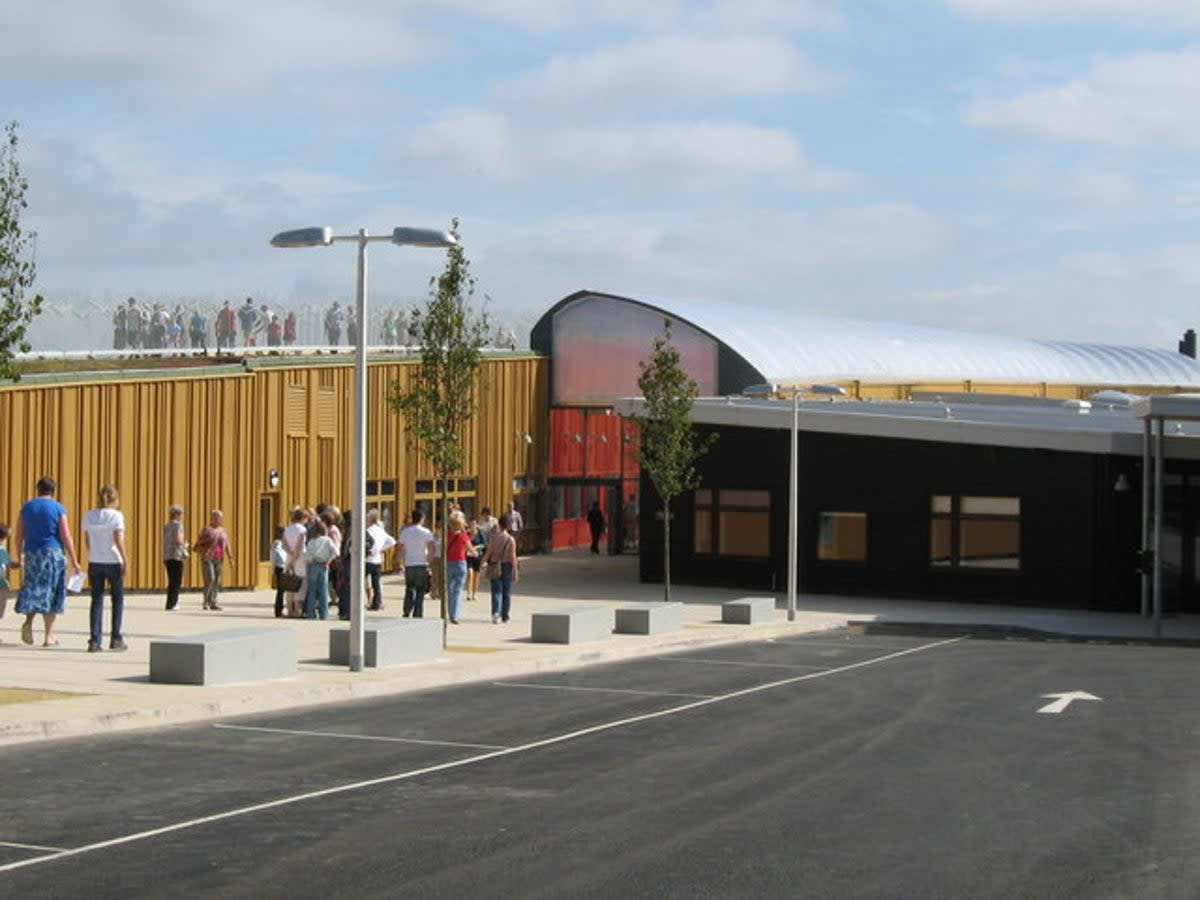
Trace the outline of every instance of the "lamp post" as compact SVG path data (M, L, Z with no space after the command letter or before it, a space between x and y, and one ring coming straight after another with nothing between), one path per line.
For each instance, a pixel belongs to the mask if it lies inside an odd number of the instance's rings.
M798 446L799 404L801 395L807 393L831 397L845 395L846 391L840 386L832 384L815 384L805 387L768 384L747 386L742 392L744 396L772 396L789 392L792 400L791 419L789 478L787 583L787 617L789 622L795 621L797 604L798 560L798 506L799 450Z
M349 670L353 672L362 671L364 662L364 621L362 605L364 566L363 525L365 521L365 494L367 439L367 243L385 242L403 246L442 248L453 246L458 242L452 234L441 230L397 227L387 236L370 236L363 227L354 235L334 235L329 227L312 227L278 233L271 241L272 246L283 248L326 246L336 243L354 243L358 246L355 311L358 326L356 330L354 426L352 445L351 485L348 494L351 503L353 536L351 550Z

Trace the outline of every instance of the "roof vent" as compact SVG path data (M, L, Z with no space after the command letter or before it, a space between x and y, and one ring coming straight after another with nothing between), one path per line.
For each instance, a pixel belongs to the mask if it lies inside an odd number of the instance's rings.
M1090 395L1089 400L1095 404L1102 404L1111 407L1130 407L1135 403L1144 398L1139 395L1117 390L1102 390Z
M1197 355L1197 335L1194 329L1189 328L1185 332L1178 344L1178 352L1195 360Z

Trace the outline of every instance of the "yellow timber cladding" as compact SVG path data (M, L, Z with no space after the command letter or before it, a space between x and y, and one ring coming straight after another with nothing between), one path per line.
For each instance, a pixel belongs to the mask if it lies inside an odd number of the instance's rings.
M128 375L116 380L75 379L53 383L22 382L0 388L0 430L5 436L4 463L0 468L0 521L12 524L39 477L50 474L59 484L58 499L66 505L79 553L84 558L81 521L103 483L116 484L126 520L129 567L125 586L133 591L166 589L161 558L161 534L170 504L183 505L186 534L192 541L214 507L224 510L236 560L225 568L223 583L231 587L266 586L272 570L263 552L275 523L284 523L291 506L330 502L348 508L354 367L350 361L255 363L221 369ZM486 357L480 370L475 411L463 435L468 460L458 478L472 479L475 507L501 508L513 495L514 481L542 486L547 445L548 361L540 356ZM369 366L367 482L388 483L397 516L404 516L414 503L417 482L435 478L426 461L406 443L404 421L386 402L396 383L405 384L416 367L415 361L372 360ZM185 570L185 587L200 586L199 564L190 559ZM526 539L535 544L537 522Z

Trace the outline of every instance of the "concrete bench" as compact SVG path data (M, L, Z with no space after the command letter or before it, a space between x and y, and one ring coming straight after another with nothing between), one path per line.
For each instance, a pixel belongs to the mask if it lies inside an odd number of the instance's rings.
M436 660L443 655L443 624L441 618L393 618L364 621L363 662L364 667L379 667ZM333 627L328 634L330 663L348 665L350 652L350 627Z
M294 631L286 628L260 628L246 627L153 641L150 645L150 681L156 683L212 685L286 678L297 674L297 646Z
M775 618L776 600L772 597L753 597L734 600L722 604L722 623L754 625L770 621Z
M531 639L535 642L568 644L607 638L612 634L612 615L609 607L573 607L550 612L532 614Z
M623 634L651 635L679 630L682 626L682 614L683 604L679 602L646 602L616 608L615 617L615 632Z

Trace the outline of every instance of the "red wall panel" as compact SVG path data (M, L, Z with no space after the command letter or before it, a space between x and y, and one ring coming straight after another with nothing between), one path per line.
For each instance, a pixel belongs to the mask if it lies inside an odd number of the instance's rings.
M587 418L586 463L586 474L590 477L616 477L620 475L621 455L621 418L606 411L590 411Z
M585 420L586 414L584 410L556 408L550 410L550 477L577 477L583 475L584 458Z

